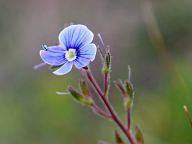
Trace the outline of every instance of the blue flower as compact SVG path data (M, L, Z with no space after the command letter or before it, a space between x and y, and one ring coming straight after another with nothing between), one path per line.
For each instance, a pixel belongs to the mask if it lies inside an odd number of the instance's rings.
M40 51L40 55L43 61L47 64L54 66L60 66L57 70L53 72L54 74L59 75L63 75L69 73L74 65L78 69L80 69L86 66L92 61L95 59L97 49L95 44L92 43L92 42L94 35L86 26L78 24L79 25L72 25L62 30L59 35L59 39L60 45L54 46L45 47L45 49Z

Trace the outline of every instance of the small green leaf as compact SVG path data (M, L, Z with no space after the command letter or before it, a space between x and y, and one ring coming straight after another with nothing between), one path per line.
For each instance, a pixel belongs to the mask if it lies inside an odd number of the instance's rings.
M137 144L144 144L143 134L142 133L138 126L136 126L135 129L135 135L137 142Z
M126 144L124 142L117 131L115 131L115 134L116 144Z
M92 98L90 97L86 97L81 94L76 90L72 87L69 87L68 91L69 91L72 96L73 96L76 101L84 105L92 105L94 103Z

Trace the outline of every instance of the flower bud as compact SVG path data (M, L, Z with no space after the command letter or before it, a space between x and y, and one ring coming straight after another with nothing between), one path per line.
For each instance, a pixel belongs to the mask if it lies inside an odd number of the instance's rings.
M111 55L109 51L105 54L105 60L104 64L103 69L102 68L103 73L109 73L111 70Z
M92 98L90 97L86 97L81 94L76 90L72 87L69 87L68 90L75 100L80 103L84 105L92 105L94 103Z
M126 90L127 95L127 99L126 103L127 107L131 107L133 103L134 95L134 91L132 83L128 80L127 79L124 83Z
M83 95L87 97L90 97L90 95L87 83L83 80L80 80L80 88Z
M134 96L134 91L132 83L130 81L126 80L125 83L125 85L126 91L129 97L133 98Z

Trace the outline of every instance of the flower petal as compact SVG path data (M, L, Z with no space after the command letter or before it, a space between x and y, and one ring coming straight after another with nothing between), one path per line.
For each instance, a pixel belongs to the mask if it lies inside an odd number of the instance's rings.
M56 75L63 75L69 73L71 71L73 64L73 62L66 62L65 64L55 71L53 73Z
M92 43L92 44L85 45L85 46L79 49L79 56L83 57L88 58L92 61L94 60L96 55L97 49L96 45Z
M40 50L40 55L42 59L46 64L53 65L55 66L64 64L66 62L65 55L65 47L57 46L53 46L49 47L45 50Z
M62 52L67 50L65 46L61 45L56 45L58 46L51 46L47 47L47 50L53 52Z
M96 48L95 44L89 44L85 46L81 48L80 48L78 52L79 52L77 58L74 62L75 66L79 69L88 65L90 61L93 61L95 59L96 53L97 48Z
M80 57L79 57L74 61L74 65L77 66L75 67L79 69L84 67L88 65L90 61L91 60L86 58Z
M60 32L59 36L59 40L61 44L66 46L67 50L69 48L76 48L77 50L87 44L91 43L93 39L94 35L86 26L78 24L79 25L72 25L66 28Z

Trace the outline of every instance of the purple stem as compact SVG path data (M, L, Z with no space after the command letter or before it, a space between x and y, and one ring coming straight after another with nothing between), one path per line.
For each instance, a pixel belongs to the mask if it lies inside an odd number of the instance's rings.
M110 120L112 119L111 115L104 111L94 103L91 107L93 111L102 116Z
M116 123L126 136L130 142L132 144L137 144L137 143L134 138L130 132L124 125L120 120L119 118L113 109L110 103L103 93L99 86L98 85L95 79L92 74L89 70L85 70L86 75L89 80L92 84L99 95L101 99L104 103L109 112L110 112L111 116L111 117L115 123Z
M131 108L129 107L127 111L127 117L128 127L128 131L130 131L131 127Z
M108 73L104 73L104 96L108 95L107 94L108 88L108 82L109 74Z

